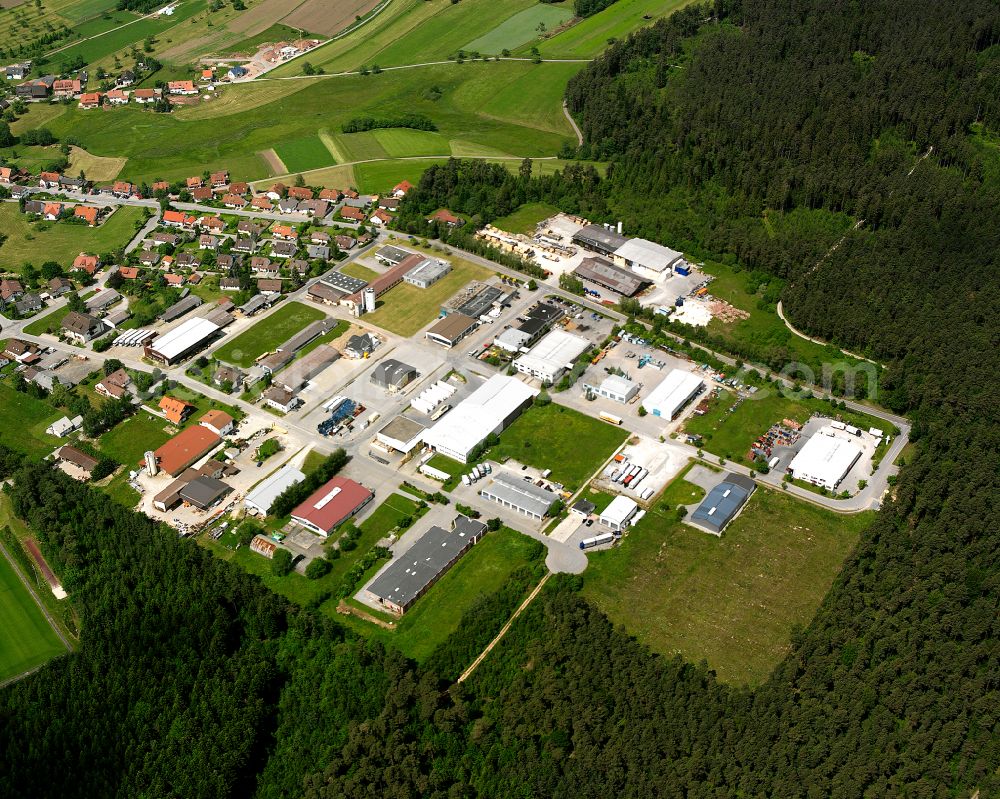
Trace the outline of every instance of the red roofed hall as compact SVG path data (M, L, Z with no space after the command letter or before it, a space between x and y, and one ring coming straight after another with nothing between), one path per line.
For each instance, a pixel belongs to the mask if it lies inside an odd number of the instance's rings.
M370 502L375 495L361 484L347 478L335 476L292 511L291 518L303 526L324 537Z
M188 467L213 450L223 439L207 428L200 425L192 425L165 443L154 452L159 467L169 475L175 477Z

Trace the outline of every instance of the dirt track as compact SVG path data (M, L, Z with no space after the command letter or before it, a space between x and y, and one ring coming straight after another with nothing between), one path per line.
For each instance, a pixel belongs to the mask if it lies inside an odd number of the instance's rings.
M283 175L288 174L288 170L284 163L272 148L267 150L259 151L258 154L267 164L273 175Z

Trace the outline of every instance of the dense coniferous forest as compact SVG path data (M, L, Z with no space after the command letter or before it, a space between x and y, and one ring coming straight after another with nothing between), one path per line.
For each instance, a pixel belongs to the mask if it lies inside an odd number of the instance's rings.
M587 137L580 154L613 160L605 179L585 165L545 178L459 161L430 169L404 204L399 225L414 233L436 232L421 220L442 204L487 222L532 199L607 221L626 218L629 232L717 255L783 278L785 310L796 325L886 362L879 402L913 417L915 453L810 625L795 634L792 650L766 683L752 691L719 683L706 665L651 654L581 598L577 578L554 579L469 682L452 684L461 664L516 602L516 585L483 602L421 669L266 591L259 582L61 475L0 450L0 468L16 511L31 525L80 609L82 648L0 693L0 796L56 796L559 797L959 797L1000 795L1000 507L1000 415L997 411L1000 274L1000 155L977 142L976 131L998 129L1000 8L984 0L961 3L816 0L722 0L714 6L691 8L616 44L572 81L567 98Z

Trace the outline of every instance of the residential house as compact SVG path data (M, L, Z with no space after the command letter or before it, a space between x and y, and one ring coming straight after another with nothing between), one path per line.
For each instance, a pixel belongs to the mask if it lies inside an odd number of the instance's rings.
M0 281L0 298L6 303L23 295L24 291L21 283L15 279L4 279Z
M253 256L250 261L250 269L254 272L269 272L274 271L271 260L266 257L262 256Z
M414 187L408 180L403 180L394 187L392 191L392 196L398 199L402 198Z
M236 426L235 419L229 414L223 411L216 409L212 409L207 412L198 420L200 425L207 428L220 437L228 436L235 431Z
M217 217L211 216L203 216L197 221L197 225L201 228L215 233L219 233L223 232L225 228L225 224L223 220Z
M72 284L67 278L61 277L53 277L47 284L48 292L51 298L56 298L66 293L72 289Z
M178 235L173 233L157 231L152 234L151 239L157 246L162 245L167 245L171 247L176 247L182 242L182 238Z
M132 86L135 81L135 76L133 72L129 70L123 70L115 80L116 87L125 87Z
M269 212L273 210L273 202L268 196L264 195L253 196L250 202L251 207L256 210Z
M71 419L66 416L61 417L60 419L52 423L46 430L47 434L58 437L65 437L79 429L82 425L83 418L81 414Z
M90 109L99 108L101 101L101 94L98 92L94 92L90 93L85 93L80 96L79 108L84 109Z
M381 226L386 226L393 220L393 216L386 211L378 208L373 214L371 218L372 225Z
M192 189L199 188L204 186L204 179L199 176L192 176L187 178L185 182L186 188L190 190Z
M213 191L210 187L202 186L193 189L191 192L192 201L197 202L204 202L213 199L214 195Z
M293 393L283 388L276 386L272 386L265 391L262 396L265 404L270 407L283 413L288 413L295 409L300 401Z
M293 227L289 225L275 223L271 228L271 232L274 238L282 240L287 240L292 241L297 240L298 236L297 230Z
M73 79L58 79L54 81L52 91L53 97L61 99L70 99L81 93L81 84L79 80Z
M14 301L14 306L19 316L27 315L40 310L45 306L39 294L34 293L29 293Z
M233 194L242 195L247 195L250 189L248 182L233 182L228 185L228 191Z
M249 220L241 220L237 225L237 233L255 239L259 238L266 227Z
M40 350L38 346L32 342L27 342L16 338L12 338L7 341L3 354L7 357L22 364L29 363L38 359Z
M208 234L202 234L199 238L199 250L206 250L217 251L220 245L220 239L214 235Z
M247 204L246 199L240 195L230 193L225 195L222 199L223 204L228 208L237 209L243 209Z
M330 256L330 251L328 246L324 245L314 245L307 245L307 254L310 259L315 259L327 261Z
M340 250L350 250L355 246L357 242L355 238L347 235L337 235L335 238L335 243Z
M387 211L397 211L400 204L400 200L394 196L392 197L383 197L379 199L378 206L379 208Z
M273 242L271 246L271 256L278 258L290 258L294 256L298 249L297 244L293 242L283 241Z
M124 181L115 181L111 188L111 192L113 196L125 198L130 197L134 191L134 186L130 182Z
M225 277L220 279L219 284L220 290L227 291L240 291L240 281L238 278L230 277Z
M242 384L243 380L242 372L237 368L226 365L221 365L216 369L212 379L213 384L218 387L222 387L228 382L234 390L239 388Z
M338 202L343 195L339 189L331 188L323 188L319 194L319 199L328 201L329 202Z
M326 217L330 210L330 202L320 199L302 200L299 205L299 212L308 214L316 218L321 219Z
M52 203L46 203L41 216L48 221L54 221L58 220L64 207L61 203L56 202Z
M284 183L275 183L266 193L267 196L274 201L277 201L281 199L286 195L288 188Z
M132 382L130 377L124 369L119 369L106 376L99 382L95 386L95 391L103 396L114 399L120 399L124 397L128 394L127 388Z
M84 206L80 205L75 207L74 212L74 218L85 220L90 227L94 227L98 224L99 212L98 208L90 206Z
M310 241L312 244L323 245L329 245L331 238L329 234L324 231L316 230L311 232Z
M247 236L237 236L232 246L232 251L239 253L253 253L257 248L256 240Z
M90 314L72 311L64 317L61 327L67 338L82 344L91 341L104 333L106 328L103 322Z
M294 213L298 212L299 200L292 198L286 198L278 201L278 210L282 213Z
M59 187L59 172L48 172L42 171L38 177L38 184L40 188L45 188L54 189Z
M288 268L296 273L304 275L309 273L310 267L308 261L301 259L292 259L288 264Z
M84 191L87 187L87 182L84 178L76 177L76 178L65 175L61 175L59 181L59 188L64 190L73 191Z
M464 224L463 220L453 214L447 209L440 209L428 218L427 222L431 223L436 222L444 224L450 227L459 227Z
M118 269L119 276L126 280L133 280L139 277L140 271L138 267L127 267L123 266Z
M5 70L7 80L23 80L29 74L32 65L32 61L26 61L24 62L7 66Z
M282 281L279 279L259 279L257 282L258 291L262 294L267 295L278 295L282 293Z
M78 269L92 275L96 273L100 265L99 257L96 255L92 255L84 253L80 253L74 260L73 265L73 269Z
M147 267L153 267L160 263L161 256L158 252L150 250L143 250L138 257L140 264Z
M175 261L175 265L180 268L194 269L200 266L200 260L196 254L188 252L184 252L177 255Z
M360 359L369 357L379 345L381 342L376 336L370 333L353 335L349 338L344 350L344 354L349 358Z
M215 75L214 69L210 68L206 68L201 70L200 80L204 82L213 82Z
M186 278L184 275L175 273L167 273L163 275L166 283L171 286L181 286L186 282Z
M244 67L240 65L236 65L228 70L227 76L230 81L235 81L246 77L250 72Z
M167 86L168 92L172 95L187 96L199 94L199 90L191 80L184 80L182 81L170 81Z
M210 173L209 183L214 188L219 188L227 186L229 182L229 175L228 171L223 170Z
M363 209L356 208L348 206L345 206L340 209L340 216L346 220L358 222L365 222L367 217Z
M160 400L159 407L166 419L174 424L181 424L195 411L197 407L183 400L169 396L163 396Z
M228 254L222 254L217 256L216 263L219 270L230 274L241 266L242 261L241 256Z
M128 104L129 100L128 94L119 89L112 89L105 94L105 100L110 105L119 105L117 106Z
M296 186L288 189L287 196L298 200L309 200L313 199L314 195L313 191L307 187L300 187Z
M148 104L156 102L162 98L162 90L157 88L140 88L132 92L132 99L138 104Z
M184 213L180 211L168 210L163 213L162 224L166 226L175 227L183 229L188 229L192 228L196 221L195 217Z

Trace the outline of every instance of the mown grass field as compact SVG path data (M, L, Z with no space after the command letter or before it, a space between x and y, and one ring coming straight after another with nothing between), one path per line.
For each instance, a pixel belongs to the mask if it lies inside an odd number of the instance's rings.
M296 302L290 302L282 305L273 313L265 317L212 353L220 361L245 368L251 366L259 356L275 349L310 323L326 317L322 311Z
M59 445L59 439L44 432L51 423L65 415L45 402L16 391L5 380L0 385L0 428L4 431L3 440L6 445L37 458L44 457Z
M274 148L281 160L290 172L299 172L334 165L334 159L330 152L317 135L309 135L277 144Z
M609 40L622 38L635 29L651 25L656 18L667 17L693 0L618 0L612 5L600 12L579 22L566 30L539 44L538 49L544 58L588 58L597 56L607 47Z
M471 280L483 280L492 274L488 269L460 258L428 252L429 256L450 261L453 267L450 273L426 289L422 289L407 283L401 283L382 296L375 311L365 315L366 322L406 337L413 335L438 317L442 303Z
M559 213L559 209L545 203L529 203L522 206L508 216L497 219L492 223L495 227L508 232L530 235L534 234L538 223Z
M354 617L339 617L359 632L386 645L395 647L418 662L424 660L458 627L462 614L470 608L479 597L499 590L514 570L529 563L536 548L534 540L507 528L502 528L498 531L489 533L465 555L397 621L395 630L388 630Z
M561 91L574 65L504 62L483 64L451 64L365 76L351 76L299 81L269 81L222 89L211 102L164 116L129 106L114 110L114 125L108 125L107 114L89 114L72 106L46 123L57 136L74 136L92 155L127 158L121 177L144 180L181 178L208 169L228 168L234 180L259 180L268 177L265 165L254 154L327 130L335 130L355 116L386 114L386 109L401 108L430 117L439 128L444 155L450 152L448 143L454 139L473 146L520 156L552 156L573 134L561 110ZM389 157L373 133L335 135L349 161ZM426 153L429 142L426 136L388 135L387 141L399 158L408 154L405 144ZM443 93L436 101L425 96L424 89L437 85ZM524 104L545 103L549 108L525 109Z
M430 155L434 156L450 154L450 146L448 140L440 134L435 132L400 128L376 130L372 132L375 139L389 157L398 157Z
M370 282L378 277L379 273L354 261L345 264L338 269L343 274Z
M21 581L8 558L0 554L0 619L4 633L0 637L0 681L22 673L37 666L66 651L60 640Z
M504 49L513 50L536 40L546 31L551 31L573 18L572 4L565 0L558 4L537 4L524 9L496 26L493 30L467 43L463 49L467 52L476 52L492 55L500 54ZM538 26L545 26L541 31Z
M100 450L129 468L133 468L142 461L144 454L147 450L155 450L171 437L171 426L166 420L141 411L105 433L100 440Z
M626 438L627 432L554 402L544 406L533 406L522 414L500 437L500 443L489 451L489 458L502 461L508 458L541 469L551 469L551 479L564 484L569 489L574 490L586 482L601 465Z
M427 159L425 160L390 160L374 163L358 164L353 169L357 189L362 192L369 193L384 192L403 180L407 180L416 185L424 171L432 165L445 163L445 159Z
M757 686L788 651L793 627L808 624L872 514L839 515L765 488L758 488L740 516L730 524L720 539L696 530L676 520L675 505L698 500L701 491L679 477L667 489L661 502L613 550L591 553L584 577L584 594L613 620L654 650L669 656L678 653L693 663L705 659L724 682Z
M143 219L143 209L132 207L120 207L100 226L96 228L60 223L48 223L47 229L38 230L38 223L29 223L27 218L14 203L2 203L0 207L0 228L7 237L0 246L0 263L6 268L17 271L26 263L32 263L38 268L44 261L53 260L67 268L71 267L74 259L80 252L103 253L122 247L129 242L136 232L136 224Z
M35 336L39 336L45 333L50 333L57 334L60 328L61 322L70 311L68 305L48 313L42 313L35 319L24 327L24 332L29 335Z

